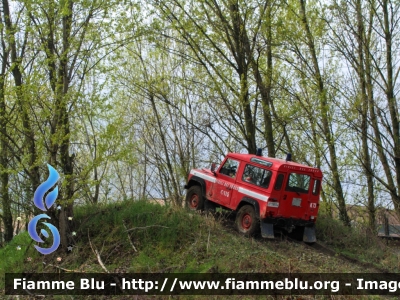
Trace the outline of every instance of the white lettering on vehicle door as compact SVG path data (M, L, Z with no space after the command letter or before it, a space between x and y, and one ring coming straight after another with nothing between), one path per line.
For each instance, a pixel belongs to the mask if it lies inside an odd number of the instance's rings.
M230 193L226 191L222 190L221 191L221 195L226 196L224 197L229 197Z

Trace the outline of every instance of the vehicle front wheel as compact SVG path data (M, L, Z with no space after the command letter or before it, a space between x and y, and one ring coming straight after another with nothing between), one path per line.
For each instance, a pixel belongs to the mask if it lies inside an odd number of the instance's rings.
M186 195L186 206L191 210L203 210L204 208L204 200L202 191L200 186L195 185L189 188Z
M244 206L240 208L236 216L235 225L236 229L241 233L246 236L252 236L256 233L257 227L259 223L259 218L257 217L253 206L249 205L244 205Z

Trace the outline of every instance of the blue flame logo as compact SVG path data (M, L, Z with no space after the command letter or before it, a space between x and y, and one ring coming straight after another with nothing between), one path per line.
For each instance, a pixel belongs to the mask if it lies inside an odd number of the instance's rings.
M47 211L54 203L58 195L58 186L46 195L45 199L43 199L46 193L56 184L59 179L59 174L52 166L48 164L49 174L48 179L39 186L36 190L34 194L34 203L36 207L43 211ZM50 229L53 237L53 245L49 248L42 248L36 245L35 246L38 252L46 255L56 251L60 244L60 235L56 227L49 223L41 222ZM50 219L50 217L46 214L41 214L36 216L32 219L28 225L28 231L32 239L40 243L44 242L39 236L36 230L38 221L43 218ZM49 236L48 232L42 228L41 232L47 239Z

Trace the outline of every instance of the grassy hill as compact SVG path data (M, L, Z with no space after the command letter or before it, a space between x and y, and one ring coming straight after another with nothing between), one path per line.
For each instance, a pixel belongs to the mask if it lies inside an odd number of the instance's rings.
M115 204L77 207L74 220L76 227L75 246L70 254L60 250L44 257L34 249L32 241L27 232L20 233L13 241L0 250L0 290L4 290L4 272L104 272L106 268L109 272L178 273L262 273L266 272L293 273L299 272L318 273L336 273L399 272L399 259L394 247L375 237L357 230L344 228L339 222L321 215L317 224L317 237L324 249L316 249L301 243L295 243L278 234L274 241L257 238L246 238L233 231L230 220L218 214L201 214L142 201L128 201ZM343 296L335 296L335 299L347 298ZM196 298L210 298L198 296ZM239 300L244 296L237 296ZM97 258L96 251L101 261Z

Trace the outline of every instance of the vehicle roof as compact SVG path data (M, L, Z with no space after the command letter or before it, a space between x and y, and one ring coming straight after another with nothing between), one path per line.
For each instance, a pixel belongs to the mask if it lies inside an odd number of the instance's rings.
M264 156L259 156L251 154L228 153L227 157L235 158L242 161L254 163L255 162L250 160L253 158L257 158L273 164L270 169L282 171L287 171L291 169L301 171L310 172L314 173L318 177L322 177L322 173L320 169L312 167L291 161L287 161L282 159L266 157Z

